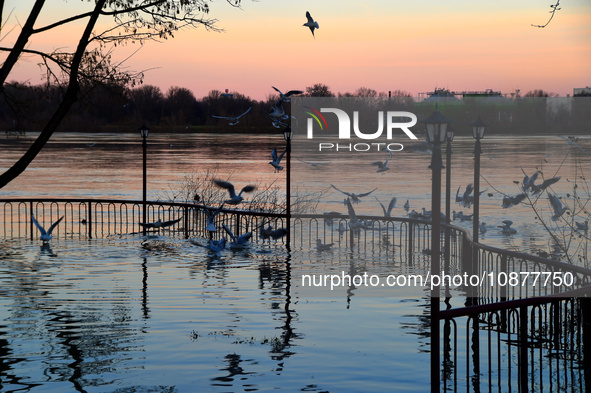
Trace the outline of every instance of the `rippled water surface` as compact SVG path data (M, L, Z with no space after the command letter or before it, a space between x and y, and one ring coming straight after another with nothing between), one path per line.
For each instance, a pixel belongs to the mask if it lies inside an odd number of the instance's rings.
M162 235L145 239L137 235L122 234L104 239L82 240L55 238L49 247L27 239L0 239L0 391L61 392L69 391L92 392L300 391L339 392L427 391L429 384L429 301L426 291L345 286L333 289L302 287L301 274L425 272L426 263L408 267L395 249L376 247L319 252L297 247L289 255L281 244L259 244L244 252L226 252L221 259L209 259L204 249L184 240ZM141 199L141 142L139 136L57 134L25 173L0 192L0 197L83 197ZM564 177L554 190L564 196L573 186L565 179L574 177L578 159L582 168L589 168L589 155L568 153L567 143L556 137L533 138L497 136L483 142L482 187L494 196L483 194L481 218L495 225L510 217L520 234L509 238L492 229L481 240L506 247L528 248L547 247L548 242L525 206L501 210L502 193L516 194L519 188L512 182L541 168ZM272 147L283 147L282 136L194 135L150 135L148 169L148 199L173 199L186 174L214 168L239 184L254 181L285 186L284 172L274 173L268 163ZM430 155L422 153L405 153L391 158L389 173L378 174L368 162L376 157L323 156L331 164L318 170L300 161L310 160L310 152L293 144L292 183L309 191L325 191L317 210L346 212L342 195L328 185L355 192L377 189L373 194L385 204L393 195L399 199L393 215L407 215L402 206L408 198L413 209L430 208ZM454 144L452 190L472 182L472 140L459 138ZM27 148L27 142L3 141L0 168L5 168ZM381 207L370 197L354 207L362 214L381 215ZM590 140L583 138L580 145L591 150ZM469 228L471 223L455 223Z

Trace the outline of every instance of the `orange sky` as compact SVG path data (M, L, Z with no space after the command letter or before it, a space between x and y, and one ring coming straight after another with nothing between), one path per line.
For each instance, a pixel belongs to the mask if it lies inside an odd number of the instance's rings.
M573 88L591 86L591 4L587 1L564 1L551 24L542 30L530 24L544 24L548 17L549 2L525 0L519 2L500 0L479 2L419 0L411 2L377 1L356 2L341 0L310 1L262 0L255 2L244 0L242 9L236 9L221 1L212 2L210 16L219 19L218 27L225 28L225 33L208 32L202 28L179 32L174 39L159 43L147 43L126 64L130 70L153 69L146 73L145 83L159 86L164 92L171 86L188 87L199 99L213 89L237 91L256 99L263 99L273 92L271 84L283 90L304 88L318 82L328 84L333 92L350 92L362 86L385 92L400 89L415 95L442 86L456 91L494 89L508 94L519 88L522 93L539 88L564 95L572 93ZM70 26L36 38L28 46L32 49L74 48L81 26ZM91 7L93 3L72 1L52 1L43 15L45 22ZM40 72L35 58L26 57L8 79L39 83ZM3 30L2 36L18 22L23 23L33 0L13 1L15 7ZM304 24L307 9L320 24L315 40ZM116 48L115 56L122 59L137 49L137 45ZM9 46L18 35L18 27L3 38L2 45Z

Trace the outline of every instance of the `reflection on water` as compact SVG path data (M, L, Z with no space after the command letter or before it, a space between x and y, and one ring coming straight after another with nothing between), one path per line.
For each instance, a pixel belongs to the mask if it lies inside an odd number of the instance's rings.
M55 240L50 247L27 241L3 241L0 246L0 351L3 360L0 375L3 391L118 391L267 391L272 389L322 391L383 391L393 384L408 392L426 390L427 381L416 378L416 369L426 369L427 355L423 353L428 341L425 301L419 291L413 301L385 293L363 294L364 288L343 288L328 296L312 293L295 278L304 271L318 274L338 268L338 260L346 260L351 273L366 268L363 264L355 268L354 260L364 255L338 251L321 255L299 249L293 259L280 248L257 246L244 252L226 254L221 260L211 261L203 249L185 241L160 237L151 239L152 245L147 247L140 237L91 241ZM305 261L305 266L292 266L292 260ZM409 335L420 339L407 340Z
M281 248L263 244L242 252L224 254L221 259L207 258L206 250L187 241L162 237L144 239L132 235L88 241L53 239L50 246L24 240L0 240L0 391L168 392L223 391L389 391L426 391L428 387L429 316L427 293L419 288L415 292L347 285L332 290L302 287L301 274L393 274L423 272L429 258L420 256L410 267L384 238L378 250L340 249L324 252L296 248L290 256ZM141 140L138 136L57 134L25 173L0 192L2 196L36 196L118 198L141 199ZM508 138L498 136L483 141L482 187L488 190L483 196L481 218L493 228L508 217L519 231L517 236L504 236L494 229L481 236L482 242L531 250L548 244L527 207L501 208L502 193L515 194L524 171L529 174L541 167L553 176L559 171L564 180L557 184L554 192L565 195L573 184L568 182L576 168L574 155L567 156L564 141L545 138ZM162 198L169 190L177 190L186 173L215 168L242 184L255 180L284 186L284 172L275 173L269 164L271 148L283 146L282 136L249 136L236 143L237 135L151 135L149 141L148 182L150 199ZM407 215L402 206L407 199L414 210L430 207L430 155L410 152L393 157L387 174L375 173L375 167L337 155L324 159L332 164L317 169L304 163L307 152L294 146L293 183L309 190L326 190L330 184L356 192L378 188L373 195L383 202L398 197L393 215ZM454 140L452 192L472 182L472 139ZM345 211L342 194L332 189L320 200L319 211ZM27 148L26 143L1 142L8 147L0 159L0 168L5 168ZM371 197L354 206L359 214L381 215L380 205ZM589 155L578 155L584 169L589 167ZM589 138L579 143L587 148ZM469 228L471 223L455 223Z

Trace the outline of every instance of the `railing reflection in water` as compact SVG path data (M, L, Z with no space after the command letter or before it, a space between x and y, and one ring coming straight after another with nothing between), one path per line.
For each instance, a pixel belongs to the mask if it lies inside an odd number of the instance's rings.
M442 271L451 274L471 274L502 273L507 276L524 272L569 273L573 279L573 285L549 285L533 275L524 279L522 286L484 286L477 289L463 288L464 307L451 308L447 298L440 313L442 389L446 391L488 392L513 391L585 391L587 377L591 377L591 306L585 296L591 283L591 271L561 262L473 243L466 231L450 226L450 260L442 259ZM31 212L43 227L47 227L64 215L65 219L54 231L54 237L88 239L141 233L142 201L91 200L1 199L3 219L0 236L7 238L35 238L37 231L30 219ZM356 233L350 230L348 216L300 215L292 217L292 248L314 249L317 240L368 253L387 253L391 250L401 253L409 266L419 262L428 266L431 238L430 222L403 218L361 217L367 228ZM224 231L208 232L206 207L194 204L147 202L148 222L182 219L177 226L153 231L167 236L217 238L225 236ZM283 214L266 214L235 210L223 210L216 218L216 226L224 224L238 236L252 230L254 242L261 242L259 229L264 226L282 227L285 223ZM445 231L441 231L441 249L444 254Z

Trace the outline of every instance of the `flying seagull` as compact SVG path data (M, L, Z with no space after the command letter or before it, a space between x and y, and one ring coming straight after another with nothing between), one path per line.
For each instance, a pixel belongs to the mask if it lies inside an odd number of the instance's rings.
M384 172L390 169L387 165L388 161L388 159L386 159L385 162L379 161L372 162L371 165L375 165L379 168L376 171L377 173Z
M298 159L298 161L302 162L302 163L311 165L313 167L317 167L317 166L330 164L332 162L319 162L305 161Z
M395 206L397 199L396 197L393 197L390 201L387 209L376 196L375 198L378 202L382 208L384 215L384 217L391 217L391 212L392 210Z
M243 201L244 197L242 197L242 192L250 192L255 191L256 187L252 185L248 185L242 188L239 194L236 194L234 185L229 182L216 179L211 180L218 186L229 191L230 198L224 202L232 205L236 205Z
M52 232L57 225L61 222L64 217L63 215L61 218L51 225L47 231L40 225L34 217L32 213L31 215L31 219L32 221L39 230L41 233L40 240L41 240L45 243L49 242L52 238Z
M228 117L218 116L212 115L212 117L222 119L229 120L229 125L233 125L238 124L240 118L250 111L251 109L251 107L249 107L245 112L238 116L234 117Z
M548 192L547 195L554 212L554 214L552 217L552 221L557 221L568 209L568 207L564 206L563 205L559 198L555 195Z
M348 210L349 216L349 226L353 232L358 233L361 228L366 229L368 229L365 222L357 217L356 213L353 207L349 198L345 199Z
M280 163L286 151L285 151L279 155L278 156L277 152L276 148L273 148L271 155L273 160L268 163L274 167L276 171L279 171L283 169L283 166L280 165Z
M314 21L309 12L307 10L306 14L307 22L302 26L306 26L309 27L315 39L314 30L315 29L319 28L318 22Z
M285 228L273 229L273 226L269 225L269 226L265 228L263 222L263 224L260 229L260 238L264 240L268 239L269 238L276 240L287 235L287 231Z
M206 230L212 232L216 232L217 230L214 222L215 218L221 211L224 205L224 203L222 203L215 212L212 213L209 209L205 209L206 215L206 219L207 223Z
M335 185L330 184L332 188L350 197L353 202L354 203L358 203L360 202L360 198L366 196L370 194L377 189L377 187L373 189L373 190L366 193L358 194L346 192L339 189L334 186Z
M153 223L139 223L142 227L147 228L154 228L158 229L159 228L163 228L174 225L175 224L181 221L182 217L179 217L181 218L175 220L165 221L164 222L160 219Z
M279 93L280 97L280 101L286 102L290 102L290 97L293 95L303 94L304 92L300 90L291 90L285 93L285 94L280 91L280 90L273 86L271 87L276 90Z
M579 139L573 136L566 137L564 136L557 136L567 141L568 145L573 146L577 148L582 152L583 152L583 149L575 142Z
M248 232L244 234L237 237L233 234L231 230L224 224L222 224L222 225L224 229L228 234L232 240L230 244L230 249L235 250L240 250L246 247L248 242L252 235L252 232Z

